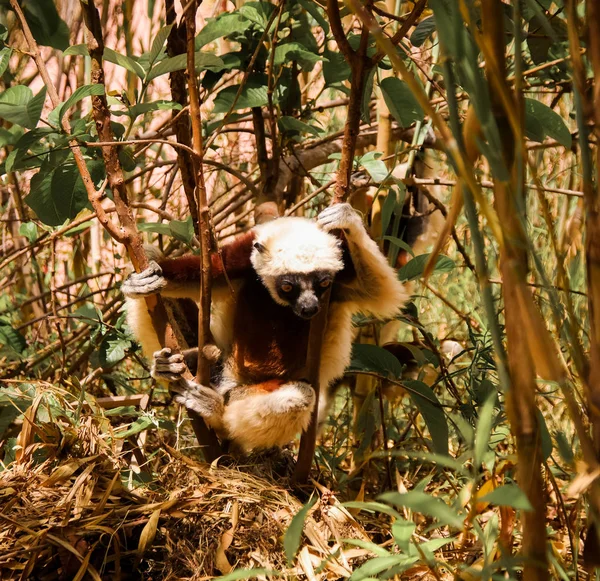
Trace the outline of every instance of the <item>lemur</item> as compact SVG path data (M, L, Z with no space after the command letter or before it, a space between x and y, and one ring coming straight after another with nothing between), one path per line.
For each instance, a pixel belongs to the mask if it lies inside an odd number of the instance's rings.
M307 383L305 367L311 318L320 310L324 291L331 286L331 297L321 356L320 371L319 421L323 423L329 410L335 380L341 377L350 361L352 341L352 315L360 312L383 318L395 317L409 296L394 271L366 231L360 216L349 204L337 204L319 213L316 221L298 217L279 218L257 226L225 245L212 257L213 305L211 312L211 330L216 344L222 353L223 368L213 388L181 378L186 365L183 356L160 348L143 297L157 292L166 297L199 299L200 257L189 256L152 262L144 272L131 274L121 286L128 303L128 324L141 343L146 355L154 354L152 373L155 378L170 382L176 401L199 414L223 438L231 440L243 451L284 445L308 427L315 402L315 390Z

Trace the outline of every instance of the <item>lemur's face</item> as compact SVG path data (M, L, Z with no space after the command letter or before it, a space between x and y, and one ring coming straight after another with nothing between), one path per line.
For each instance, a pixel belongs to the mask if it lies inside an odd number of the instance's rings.
M296 315L304 319L310 319L316 315L319 311L321 306L321 299L325 292L332 284L334 273L322 270L309 273L291 273L285 274L275 277L273 291L277 293L276 301L291 307Z

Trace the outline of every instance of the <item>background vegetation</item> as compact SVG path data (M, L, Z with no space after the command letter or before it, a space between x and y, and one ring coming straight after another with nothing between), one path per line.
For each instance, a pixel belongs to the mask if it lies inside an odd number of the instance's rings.
M3 578L179 579L275 577L316 579L461 578L577 579L594 575L599 564L600 466L600 200L597 189L600 82L600 9L593 0L369 1L196 2L35 0L0 0L0 229L0 425L1 453L0 566ZM203 424L176 411L165 388L150 379L147 364L127 328L119 286L131 264L138 270L148 262L141 243L148 240L169 255L210 251L272 212L313 216L332 200L348 199L367 216L371 230L414 293L398 325L357 319L360 342L330 422L318 443L309 486L293 488L271 457L204 464L195 437L204 442L207 459L219 455ZM176 346L178 335L162 302L150 301L165 344ZM421 237L413 251L405 244L424 217L437 235ZM211 293L205 291L198 332L205 333ZM312 450L305 437L303 469L306 478ZM396 350L379 346L392 340Z

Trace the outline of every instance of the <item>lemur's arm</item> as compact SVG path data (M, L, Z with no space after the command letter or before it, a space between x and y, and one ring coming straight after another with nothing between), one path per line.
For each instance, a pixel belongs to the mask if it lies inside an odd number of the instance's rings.
M346 246L343 260L352 262L346 264L343 271L337 276L332 299L344 302L353 303L357 311L365 311L379 317L386 318L396 315L408 298L408 294L404 286L397 278L397 274L380 251L375 241L370 238L358 213L348 203L332 205L325 209L317 218L318 223L325 231L342 230Z
M189 298L198 299L200 286L201 256L186 255L172 259L164 259L157 262L152 261L147 269L139 273L133 273L123 282L122 291L128 298L138 298L159 293L171 298ZM250 260L254 239L254 232L248 232L237 237L230 243L222 247L219 253L212 254L211 261L211 274L215 285L225 285L227 279L232 280L245 276L252 268Z

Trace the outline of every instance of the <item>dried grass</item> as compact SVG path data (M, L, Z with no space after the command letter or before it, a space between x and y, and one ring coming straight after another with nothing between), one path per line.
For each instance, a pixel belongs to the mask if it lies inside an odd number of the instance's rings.
M294 568L288 566L283 549L283 536L291 520L304 504L289 490L288 480L264 475L264 467L251 463L227 467L199 463L162 442L154 441L145 448L158 451L150 460L155 480L142 488L131 490L125 485L126 455L110 444L102 415L90 413L81 418L77 428L64 424L47 437L47 424L24 421L18 440L21 460L14 461L0 476L0 579L208 579L238 568L258 567L281 572L285 578L330 579L345 578L370 553L354 547L340 548L343 538L368 539L362 525L339 504L335 496L323 486L317 486L321 496L306 518L301 553ZM42 450L55 450L41 464L33 459ZM35 399L26 416L34 418ZM159 437L151 431L150 440ZM377 522L378 530L386 525Z

